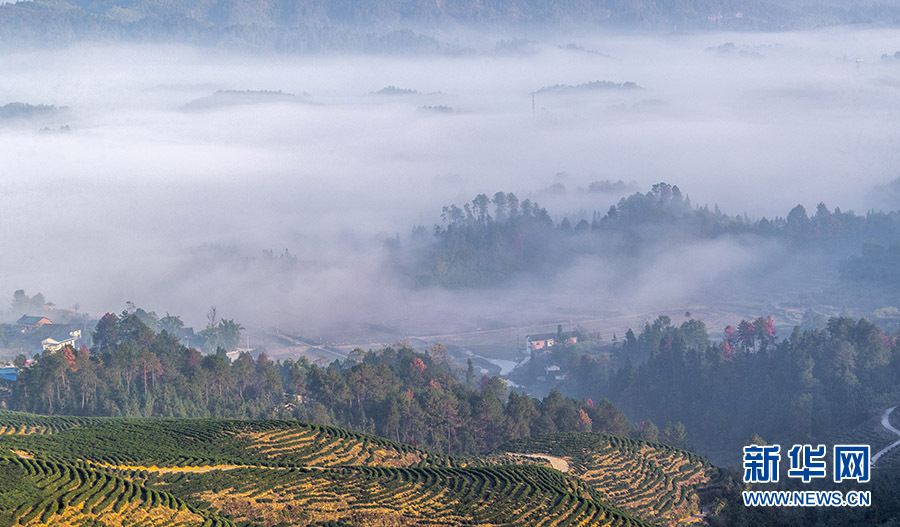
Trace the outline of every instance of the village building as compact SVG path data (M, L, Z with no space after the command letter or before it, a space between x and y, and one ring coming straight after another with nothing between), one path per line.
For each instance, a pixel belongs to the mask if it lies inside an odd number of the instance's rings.
M76 348L76 343L79 338L81 338L82 332L80 329L71 329L66 327L52 336L45 338L41 341L42 350L45 351L53 352L61 350L64 346L71 346L72 348Z
M16 323L19 327L21 332L25 333L34 331L42 326L53 323L49 318L41 316L35 316L23 315Z
M545 333L543 334L527 335L525 338L527 351L540 351L545 352L556 345L558 334L556 333ZM563 335L563 344L573 344L577 342L577 336L571 336Z

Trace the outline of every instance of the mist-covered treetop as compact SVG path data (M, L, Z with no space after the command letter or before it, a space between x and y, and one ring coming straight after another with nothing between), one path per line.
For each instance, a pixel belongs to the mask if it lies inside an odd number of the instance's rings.
M729 215L714 205L693 206L689 197L676 185L660 182L645 192L637 192L621 199L604 214L595 210L591 215L582 211L570 218L561 211L549 212L531 199L520 200L514 193L480 194L467 203L442 207L441 222L430 232L420 225L413 230L412 259L418 263L405 269L419 286L438 285L446 287L480 287L506 284L525 274L546 277L564 270L580 256L641 259L661 248L729 237L743 237L744 242L759 245L766 241L787 243L796 248L830 251L831 255L845 258L859 251L863 243L892 243L900 239L900 212L870 212L864 216L819 202L812 216L799 204L781 217L752 219L746 215Z

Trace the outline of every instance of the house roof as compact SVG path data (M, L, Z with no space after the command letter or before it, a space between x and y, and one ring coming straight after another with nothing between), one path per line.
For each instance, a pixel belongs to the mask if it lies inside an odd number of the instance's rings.
M526 335L526 339L533 341L548 340L557 338L557 333L544 333L542 334Z
M42 343L51 340L57 343L69 341L73 341L77 340L77 337L67 334L56 334L56 335L42 339Z
M37 325L43 321L47 321L44 323L52 323L52 321L46 317L40 316L33 316L23 315L17 322L17 324L22 325Z
M65 336L62 338L69 338L71 332L78 331L82 331L82 326L71 324L44 324L35 331L34 334L42 338L51 337L56 338L60 336Z

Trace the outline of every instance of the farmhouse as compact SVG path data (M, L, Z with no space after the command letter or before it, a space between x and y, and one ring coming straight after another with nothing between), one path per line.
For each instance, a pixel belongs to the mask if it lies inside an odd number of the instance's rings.
M546 351L556 345L558 334L556 333L545 333L543 334L528 335L525 337L526 343L527 351ZM577 342L577 337L563 335L563 344L573 344Z
M39 316L32 316L24 315L16 322L22 333L33 331L42 326L48 324L52 324L51 320L45 317Z
M545 367L545 378L551 378L558 381L563 380L567 378L566 374L562 372L560 366L555 364L552 364Z
M53 352L61 350L63 347L68 346L75 348L77 340L80 338L82 333L80 329L75 329L67 332L61 332L53 336L45 338L41 341L42 349L44 351L49 351Z

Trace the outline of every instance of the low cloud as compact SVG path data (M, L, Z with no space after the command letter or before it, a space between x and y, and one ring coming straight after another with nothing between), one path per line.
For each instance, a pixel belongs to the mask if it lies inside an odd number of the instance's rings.
M159 312L183 313L189 324L200 325L207 306L215 304L225 316L266 327L276 317L306 334L329 334L369 324L395 328L399 334L479 326L488 318L523 324L549 321L562 310L643 309L722 299L742 274L766 269L781 247L745 246L737 238L668 248L628 274L612 258L582 261L562 276L504 291L460 292L415 289L393 271L383 241L392 238L406 244L412 226L438 224L441 206L501 190L540 201L556 220L605 212L621 195L585 192L593 181L622 179L644 189L661 180L679 185L693 202L752 217L784 215L799 202L812 211L818 201L862 213L871 204L870 191L895 179L898 160L896 116L899 72L878 57L893 50L893 34L887 31L836 29L805 33L584 37L577 44L596 53L557 48L570 37L535 42L533 55L496 54L491 46L467 56L254 56L178 46L76 46L63 50L0 54L0 103L66 106L69 111L44 123L1 124L0 241L7 255L0 267L2 289L40 291L63 307L77 303L95 315L131 301ZM301 103L281 97L247 104L220 97L201 111L182 111L193 101L209 101L216 93L250 91L292 93ZM530 95L545 86L595 83L637 83L641 90L596 90ZM523 302L542 286L554 291L542 305ZM390 85L416 91L399 97L371 95ZM264 249L278 256L286 249L297 260L289 265L266 259ZM753 54L717 53L716 47L729 41ZM424 106L454 108L453 113L419 111ZM70 133L42 134L39 129L65 127Z

